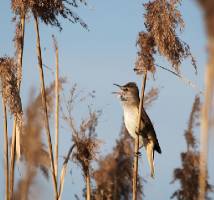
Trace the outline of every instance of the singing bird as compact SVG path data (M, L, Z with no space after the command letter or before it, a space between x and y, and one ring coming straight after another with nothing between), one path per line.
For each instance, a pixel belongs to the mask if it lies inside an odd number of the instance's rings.
M124 121L126 128L131 136L134 138L138 137L137 136L137 132L139 109L140 98L139 97L139 91L137 86L135 82L130 82L122 86L117 84L113 84L117 86L121 89L117 92L113 92L118 95L122 103L123 110L124 114ZM142 109L140 130L139 143L140 148L144 146L145 147L150 168L151 173L151 177L154 177L154 150L161 154L161 150L152 122L143 107Z

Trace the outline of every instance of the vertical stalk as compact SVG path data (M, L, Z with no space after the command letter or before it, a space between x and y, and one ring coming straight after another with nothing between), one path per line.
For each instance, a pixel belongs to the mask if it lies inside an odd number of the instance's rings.
M56 181L58 178L58 155L59 133L59 62L58 57L59 59L58 52L58 47L56 43L56 41L54 41L55 50L56 64L56 69L55 86L55 101L56 99L55 106L56 106L55 113L55 150L54 157L55 167L55 171Z
M75 144L73 144L69 150L67 156L65 158L61 172L60 178L59 191L58 196L58 200L61 200L62 193L64 185L65 176L67 169L68 162L72 152L75 146Z
M214 110L212 107L212 100L214 93L214 61L213 57L214 53L214 38L212 39L208 39L209 51L208 65L207 65L205 73L205 90L204 94L205 96L205 100L202 108L201 119L201 123L200 144L200 164L199 185L199 200L204 200L206 197L206 192L207 187L206 183L207 179L207 166L209 139L209 124L211 112L214 112Z
M16 116L14 116L14 120L12 138L11 148L10 165L10 182L9 180L10 199L14 198L13 197L14 179L15 161L16 155L16 151L18 154L18 158L20 155L20 135L18 136L16 135L16 128L17 124L16 120ZM25 24L25 15L24 13L21 17L21 45L18 54L18 71L17 69L18 88L20 91L20 87L22 78L22 68L23 58L24 42ZM17 144L17 136L18 138L19 136L19 144ZM16 146L19 145L19 147Z
M6 106L2 95L2 104L4 116L4 162L5 184L5 200L9 200L9 166L8 149L8 139L7 122L7 113Z
M16 116L14 116L14 122L13 126L12 139L11 145L10 160L10 169L9 174L10 172L9 179L9 188L10 200L14 199L13 198L14 184L15 163L16 153Z
M86 182L86 200L90 200L91 198L91 191L90 180L90 176L89 169L88 169L85 176Z
M25 14L21 15L21 34L20 49L18 49L19 52L18 53L17 64L18 62L17 75L17 80L19 81L17 81L19 92L20 90L21 83L22 77L22 68L23 58L24 42L25 26L25 15L23 15ZM20 131L16 131L16 153L17 159L19 159L21 155L20 142L21 138Z
M134 159L133 176L133 183L132 187L133 191L133 195L132 199L135 200L137 200L137 188L138 172L138 157L139 143L139 139L141 120L142 111L144 99L144 94L146 85L147 75L147 71L146 69L144 76L142 84L141 93L141 97L140 99L138 120L137 133L137 138L136 136L135 140L134 155L135 153Z
M36 43L37 49L38 63L40 80L41 84L41 90L42 102L45 118L45 124L47 140L48 144L49 153L51 165L52 174L51 172L52 177L53 187L54 187L55 199L59 198L58 197L57 190L57 184L56 180L54 163L53 152L51 139L49 123L48 116L47 106L46 95L44 79L44 75L43 71L42 60L41 50L40 43L40 37L38 23L38 19L36 15L34 15L35 27L37 39Z

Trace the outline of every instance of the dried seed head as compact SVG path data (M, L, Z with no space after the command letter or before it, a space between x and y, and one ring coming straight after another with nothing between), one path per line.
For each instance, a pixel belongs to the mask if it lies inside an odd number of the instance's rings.
M86 4L85 1L81 0L80 1L74 0L12 0L12 8L16 15L20 15L24 13L24 14L30 11L37 17L39 17L45 24L55 26L61 29L62 29L61 25L58 19L58 16L60 16L66 19L67 19L73 23L79 23L85 28L87 28L87 26L81 18L70 8L73 7L78 7L78 2Z
M198 179L200 170L199 169L199 163L200 155L197 144L197 140L194 133L194 128L199 125L198 121L200 117L200 99L197 95L196 97L192 107L192 111L191 111L187 129L185 132L185 137L187 145L187 151L181 153L181 160L182 166L179 168L174 169L172 184L176 181L180 182L181 187L174 192L171 197L171 199L175 198L180 199L198 199L198 194L200 189ZM209 199L208 195L209 193L214 191L214 186L210 184L208 180L208 176L206 176L206 187L205 191L206 195L205 199Z
M95 160L97 155L97 151L99 147L101 142L96 138L96 136L95 132L99 115L96 111L92 112L90 110L89 117L87 120L83 120L80 126L80 130L77 132L73 134L73 138L72 138L76 147L76 148L73 154L73 159L78 163L79 163L82 168L84 174L85 176L90 167L91 161Z
M144 4L146 10L145 19L145 24L148 31L153 37L157 47L158 51L169 60L176 71L179 72L179 66L184 58L190 56L192 59L192 63L196 70L195 62L190 52L190 49L188 45L180 40L176 34L176 28L180 26L180 30L182 30L184 26L184 22L180 13L177 7L177 3L181 2L178 0L171 1L165 0L155 0L155 1Z
M193 132L194 132L194 128L197 126L199 126L199 122L200 114L201 105L199 96L196 96L195 99L194 104L193 102L192 110L190 114L188 125L188 127L186 131L185 132L185 136L187 144L187 148L188 150L191 149L195 149L196 147L196 139Z
M156 72L155 71L154 57L153 57L155 53L155 43L153 38L149 33L145 32L140 32L139 35L137 42L137 44L139 48L137 60L135 64L134 72L135 70L137 74L141 74L147 70L151 72L152 73Z
M181 31L184 26L184 22L178 9L177 10L177 5L181 0L155 0L144 5L146 11L145 18L145 25L148 33L144 32L140 33L139 38L137 43L140 48L138 55L138 60L137 60L135 69L138 73L142 73L146 68L150 71L154 73L155 72L154 55L156 49L162 55L166 57L171 63L173 68L179 73L179 66L184 58L190 57L195 70L197 70L196 63L190 51L190 47L184 42L179 39L176 33L176 30L179 26Z
M148 109L152 104L156 99L157 101L157 99L159 95L159 89L157 88L151 88L150 91L147 92L144 98L144 108Z
M29 5L30 5L32 0L11 0L11 7L15 14L21 16L25 15L29 10Z
M22 116L23 114L22 109L22 105L18 87L17 71L17 65L14 60L13 58L7 57L2 57L4 58L0 58L0 73L1 87L3 99L10 109L11 113L17 118L18 125L21 129L22 120Z
M111 153L107 155L103 158L99 160L98 164L98 168L93 174L95 181L96 185L96 189L94 189L93 194L93 199L97 200L104 199L132 199L132 180L133 176L132 172L133 156L134 151L133 142L126 130L124 124L121 130L121 134L120 138L116 142L116 144ZM137 189L138 193L137 195L137 199L142 199L143 191L142 182L142 178L138 175L138 184Z

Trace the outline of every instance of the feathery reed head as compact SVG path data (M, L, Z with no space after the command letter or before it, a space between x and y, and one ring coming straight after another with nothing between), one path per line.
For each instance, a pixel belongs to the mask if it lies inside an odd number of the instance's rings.
M58 19L58 15L68 20L73 23L79 23L85 28L87 28L87 26L83 20L81 20L79 16L74 12L73 11L71 7L75 8L79 6L79 3L83 3L86 4L85 1L81 0L77 1L78 0L12 0L12 9L14 10L15 14L21 15L22 13L26 13L30 11L37 17L39 17L45 24L55 26L62 30L61 24L60 23Z
M179 73L179 66L184 58L190 56L192 60L192 63L196 71L196 65L195 61L191 55L190 48L187 44L180 40L176 34L176 28L179 27L181 31L185 25L180 12L177 8L177 4L182 0L174 0L170 1L166 0L155 0L155 1L144 4L146 10L145 19L145 25L148 31L153 37L158 50L160 54L164 56L172 63L172 67Z
M78 132L74 133L73 134L72 139L76 147L73 154L73 159L78 163L79 163L82 168L84 175L87 173L91 163L91 161L95 160L96 158L98 147L99 149L100 142L96 137L96 136L95 132L98 120L99 114L96 112L89 111L89 117L87 120L83 120L80 126L80 130Z
M0 73L1 87L3 99L10 109L11 113L17 118L19 125L20 129L21 128L22 120L22 116L23 114L22 109L22 105L18 87L17 70L17 65L14 59L9 57L3 57L1 58L0 59Z
M22 154L26 162L30 165L36 167L40 167L40 169L44 172L44 168L48 169L50 166L50 162L49 155L42 140L42 136L44 127L44 122L40 119L43 119L44 115L43 109L42 106L42 98L40 93L36 98L33 94L33 90L30 95L30 101L28 106L27 107L25 112L26 114L25 120L23 128L25 136L22 137L21 142ZM54 105L54 98L55 94L54 92L55 86L54 81L50 86L46 88L46 94L48 113L50 116L53 111ZM64 79L60 79L59 81L60 87L61 89L63 82L64 84Z
M188 126L187 130L185 130L185 137L187 144L187 149L189 150L190 148L195 149L196 147L196 138L194 136L193 131L194 131L193 129L197 126L199 126L199 122L200 114L201 105L199 96L197 96L196 95L195 100L192 107L192 111L191 111L189 119Z
M120 137L117 141L115 146L110 154L106 155L104 158L100 159L98 163L99 165L98 169L94 171L93 175L96 183L96 187L93 192L93 197L95 200L104 199L131 199L132 195L132 170L133 156L134 150L132 141L124 125L123 124ZM138 199L142 198L142 178L138 176Z
M181 158L182 166L179 168L174 169L173 179L171 183L174 183L175 181L179 181L181 186L182 187L178 189L172 194L171 198L177 197L175 198L180 199L198 199L199 189L200 191L198 179L199 175L199 160L200 156L197 145L197 140L194 134L194 128L199 125L198 121L200 116L200 98L196 95L192 108L189 119L187 131L186 129L185 133L185 137L187 145L187 151L181 153ZM209 199L208 197L208 193L214 191L214 187L208 181L207 175L206 180L206 198L204 199Z
M154 56L155 52L156 54L155 47L154 39L149 33L145 32L140 32L138 37L137 44L139 48L137 60L135 64L134 72L135 70L137 74L141 74L145 72L147 70L151 72L151 73L155 73L155 69Z
M152 87L146 94L144 98L144 108L149 108L156 99L157 101L157 99L159 95L159 90L158 88L154 88Z
M141 32L138 39L137 44L141 50L138 53L138 57L135 69L138 74L142 74L146 69L154 74L155 70L154 54L156 53L156 49L162 56L166 56L167 60L171 62L172 66L178 73L180 72L179 67L181 63L185 58L190 57L194 68L197 73L197 68L196 63L190 51L190 47L184 42L180 40L176 33L176 29L179 27L181 32L184 27L184 22L182 18L181 14L177 8L177 4L182 0L154 0L144 4L144 6L146 11L145 15L145 25L147 32Z

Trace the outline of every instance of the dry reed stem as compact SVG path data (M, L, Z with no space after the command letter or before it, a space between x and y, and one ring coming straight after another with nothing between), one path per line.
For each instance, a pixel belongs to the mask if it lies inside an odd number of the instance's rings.
M72 152L75 146L75 144L73 144L69 150L67 155L63 163L63 166L61 171L60 180L59 187L58 200L61 200L61 197L64 185L65 176L67 169L68 162L70 158Z
M146 84L147 76L147 70L145 70L145 72L142 84L141 93L140 103L139 107L138 124L136 131L137 131L137 136L135 140L134 154L135 154L134 160L133 177L133 195L132 199L135 200L137 200L137 188L138 172L138 159L139 143L139 139L140 129L141 119L142 111L144 100L144 96Z
M2 99L2 104L4 116L4 167L5 173L4 171L5 175L5 200L9 200L9 165L8 148L8 138L7 121L7 112L5 103L3 97Z
M16 151L16 126L17 120L15 119L16 117L14 116L14 122L13 126L12 139L11 146L10 159L10 163L9 180L9 188L10 200L14 199L13 198L14 184L14 173L15 167Z
M205 96L205 100L202 108L201 119L201 124L200 145L200 164L199 185L199 189L200 187L199 194L199 200L204 200L206 195L206 190L207 170L208 149L209 141L209 131L210 127L209 124L211 112L213 112L212 103L213 96L214 92L214 85L213 87L214 81L214 62L212 57L214 54L214 39L212 40L208 40L209 46L210 44L210 49L209 56L210 56L207 67L206 66L205 77L205 93L204 91Z
M208 37L207 41L208 51L208 60L206 69L205 74L205 98L204 103L202 109L201 122L200 153L200 163L199 186L200 187L199 194L199 200L204 200L206 196L206 183L207 171L206 166L207 168L208 147L209 131L211 128L211 124L208 123L213 120L214 122L214 115L213 117L214 111L213 103L214 95L214 30L214 11L213 13L214 7L214 1L212 0L198 0L198 1L201 6L203 12L207 35Z
M13 133L12 138L11 149L10 168L10 195L11 195L10 199L14 198L13 197L14 178L15 162L16 157L14 154L16 153L19 160L21 152L20 151L20 131L18 136L17 134L17 131L14 129L17 129L17 121L16 123L17 118L15 116L14 118ZM25 16L24 14L21 18L21 33L20 48L18 48L19 52L18 57L18 64L17 73L18 79L17 83L18 87L18 90L20 90L22 75L22 67L24 43L25 24ZM19 137L19 143L17 143L17 137ZM17 135L14 135L15 134Z
M49 153L51 164L51 172L53 185L54 189L55 199L58 199L57 189L57 185L55 173L54 162L52 145L50 131L48 116L47 106L46 95L44 79L44 75L43 71L42 60L41 50L40 43L40 38L38 20L37 15L36 17L34 14L35 28L37 38L36 43L37 49L38 63L40 80L41 84L41 88L42 104L45 116L45 126L47 139L48 145Z
M23 56L24 42L25 24L25 15L23 14L24 15L20 15L20 22L17 23L17 26L15 38L14 38L16 50L17 60L17 83L18 91L20 91L20 87L22 78L22 64ZM16 158L19 159L21 155L20 142L21 137L18 125L16 122L17 127L15 128L19 131L16 131L17 136L16 137L16 155L17 153ZM15 118L14 119L15 121Z
M58 155L59 133L59 62L58 47L56 39L55 39L53 35L53 40L55 52L56 65L56 69L55 86L55 107L56 105L55 112L55 146L54 151L55 149L54 158L55 172L56 182L58 179Z
M18 83L17 81L18 87L19 92L20 90L21 83L22 77L22 68L23 58L24 42L25 25L25 16L24 14L21 18L21 31L20 46L18 57L18 64L17 75ZM16 131L16 147L15 145L16 149L17 159L20 159L21 155L21 149L20 144L21 136L21 132L19 131ZM19 127L16 127L17 130L18 130L17 128Z
M89 169L88 169L85 176L86 182L86 200L90 200L91 198L91 193L90 178L90 174Z

